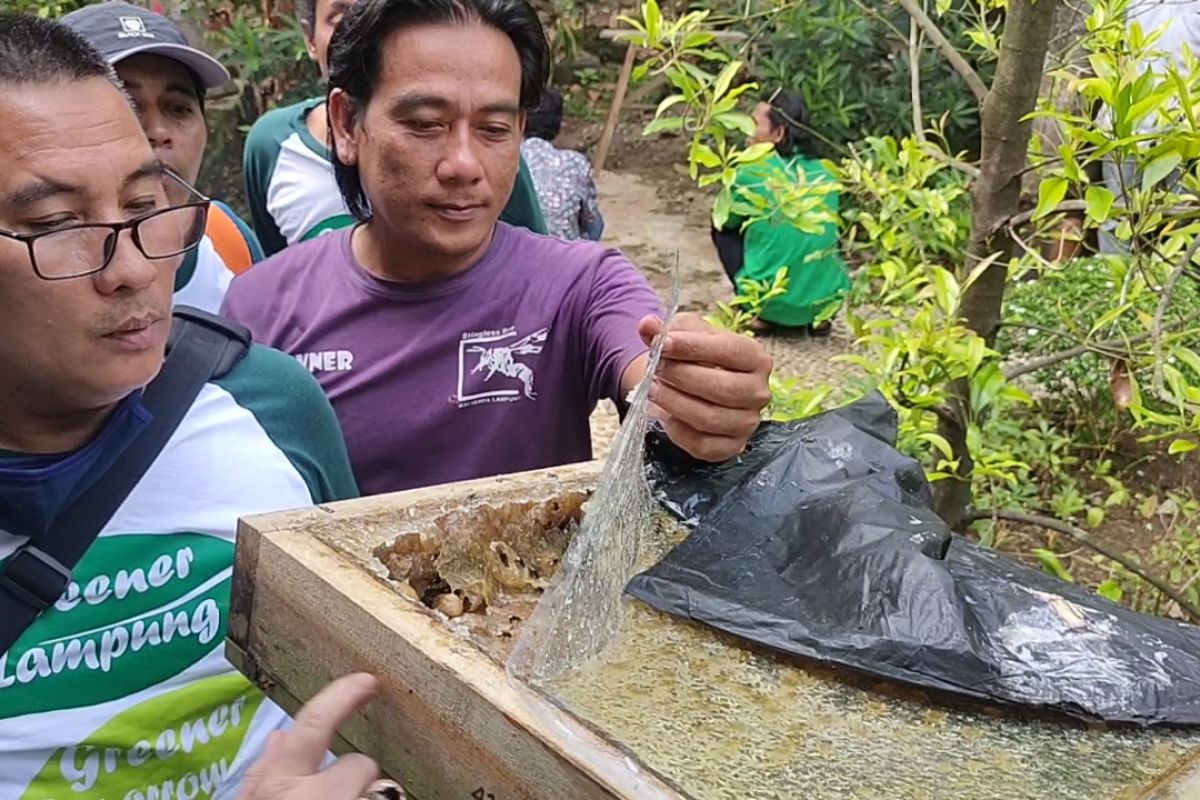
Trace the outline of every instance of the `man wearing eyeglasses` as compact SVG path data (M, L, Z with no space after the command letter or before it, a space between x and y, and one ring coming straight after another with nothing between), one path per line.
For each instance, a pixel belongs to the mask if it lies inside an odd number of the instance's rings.
M0 798L232 797L271 734L287 719L223 658L236 520L243 516L340 499L357 492L336 420L317 383L292 358L255 345L176 407L160 402L160 375L181 376L175 348L164 365L175 275L181 261L201 244L210 203L183 179L162 167L104 57L59 22L0 12L0 404L0 608L0 714ZM94 517L95 533L71 568L57 569L45 557L85 499L109 488L152 431L164 430L162 409L180 414L178 424L111 511ZM62 579L53 592L28 590L30 571L46 567ZM27 625L13 627L11 619L28 611Z
M161 14L123 2L99 2L66 15L61 21L86 38L112 64L136 108L144 130L161 162L190 183L196 183L207 143L205 94L226 84L230 77L226 69L212 57L190 45L177 25ZM214 201L210 207L204 240L185 256L175 280L175 303L216 312L233 277L264 257L256 235L228 206Z

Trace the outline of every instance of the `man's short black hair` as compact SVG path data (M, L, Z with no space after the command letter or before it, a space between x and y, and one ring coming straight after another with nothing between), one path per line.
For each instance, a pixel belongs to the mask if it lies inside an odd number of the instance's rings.
M534 137L550 142L557 138L561 130L564 111L564 101L561 92L550 86L544 91L542 99L537 108L528 114L525 133L527 137Z
M370 101L381 72L383 42L395 31L418 25L480 23L508 35L516 50L521 64L520 106L527 110L537 108L550 77L551 61L549 44L536 12L526 0L361 0L348 10L332 36L329 46L329 90L340 89L347 95L352 106L360 113ZM343 164L337 156L336 147L333 156L335 177L344 199L355 218L362 221L370 217L369 204L362 187L357 167Z
M84 38L59 22L25 14L0 12L0 83L21 85L81 80L96 77L105 78L116 86L120 85L112 68L95 48Z

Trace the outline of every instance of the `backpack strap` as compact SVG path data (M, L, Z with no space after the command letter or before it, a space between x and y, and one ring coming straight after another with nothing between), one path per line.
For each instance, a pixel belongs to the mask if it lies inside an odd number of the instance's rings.
M157 377L146 387L142 401L153 420L142 430L106 472L54 520L46 534L26 542L7 559L0 574L0 655L6 652L43 611L58 601L70 582L72 570L159 455L207 382L224 375L247 353L251 338L247 330L206 312L183 306L176 308L165 362Z

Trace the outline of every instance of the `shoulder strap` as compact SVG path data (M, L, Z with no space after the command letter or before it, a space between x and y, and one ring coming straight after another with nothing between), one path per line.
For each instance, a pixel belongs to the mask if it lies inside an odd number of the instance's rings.
M158 376L145 388L143 403L153 418L104 474L56 518L46 535L25 543L12 554L0 572L0 654L5 653L37 617L59 599L69 583L72 570L152 464L191 407L205 383L228 372L247 351L250 341L249 331L206 312L186 307L176 307L166 360Z

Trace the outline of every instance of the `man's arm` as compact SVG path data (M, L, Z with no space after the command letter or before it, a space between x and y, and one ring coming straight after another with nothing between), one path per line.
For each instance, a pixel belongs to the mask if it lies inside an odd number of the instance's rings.
M694 314L677 314L668 330L657 372L650 390L650 412L661 422L669 438L692 456L703 461L720 462L740 454L761 421L761 412L771 399L769 384L772 362L762 346L752 339L712 327ZM628 366L621 378L622 393L628 395L646 375L648 356L643 355ZM662 320L649 315L638 324L638 332L648 345L662 330Z
M325 394L313 376L293 358L281 352L256 344L231 373L217 381L217 385L229 392L240 405L250 412L306 484L313 504L329 503L357 497L359 493L339 423Z
M260 242L252 227L248 224L227 204L218 200L213 200L210 212L210 217L214 212L221 213L231 222L236 230L240 245L244 246L249 263L237 264L237 269L229 263L230 259L226 258L222 245L214 237L214 246L228 266L236 273L244 271L252 265L260 262L266 258Z
M575 153L580 157L575 160L575 169L580 173L580 179L583 189L578 217L580 230L585 237L594 241L598 241L603 233L604 222L599 206L598 191L592 174L590 165L581 153Z
M679 314L672 325L651 396L652 407L672 441L694 457L717 463L740 453L760 422L760 412L770 400L769 381L772 362L760 344L746 337L713 328L693 314ZM584 316L585 362L589 371L589 397L594 400L607 395L622 407L627 396L647 372L647 348L661 329L658 299L642 274L628 261L614 253L601 260L591 287Z
M267 191L280 151L280 141L275 130L280 121L269 112L252 126L246 140L243 159L245 190L252 225L265 254L271 255L285 248L287 243L267 208Z

